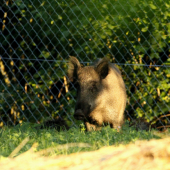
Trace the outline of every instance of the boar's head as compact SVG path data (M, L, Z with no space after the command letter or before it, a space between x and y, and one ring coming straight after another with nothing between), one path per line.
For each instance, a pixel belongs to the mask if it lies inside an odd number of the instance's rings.
M89 119L88 118L89 114L93 111L100 102L100 97L101 91L105 88L103 85L102 80L105 79L109 72L109 61L105 58L100 60L93 66L87 66L83 67L80 63L77 58L73 57L70 57L69 63L68 74L69 79L76 84L77 94L77 99L75 109L74 117L79 120Z

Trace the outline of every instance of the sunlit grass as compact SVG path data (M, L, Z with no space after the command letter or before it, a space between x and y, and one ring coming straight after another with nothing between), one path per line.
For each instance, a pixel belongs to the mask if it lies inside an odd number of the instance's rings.
M117 146L120 144L127 144L131 142L135 142L137 140L148 140L154 138L160 138L154 130L150 131L136 131L133 127L129 127L127 122L119 133L117 131L108 127L104 127L101 131L87 132L82 131L78 128L72 128L67 131L63 131L59 132L54 129L41 129L37 130L31 123L25 123L21 126L17 125L19 126L8 128L10 127L5 127L0 130L0 155L7 157L11 154L14 149L27 137L29 137L29 140L23 147L15 156L16 156L30 149L34 143L38 143L36 150L39 151L47 148L56 147L60 145L74 143L88 143L92 147L71 147L67 149L59 149L51 152L52 155L67 154L78 152L96 150L104 146L108 146L113 145Z

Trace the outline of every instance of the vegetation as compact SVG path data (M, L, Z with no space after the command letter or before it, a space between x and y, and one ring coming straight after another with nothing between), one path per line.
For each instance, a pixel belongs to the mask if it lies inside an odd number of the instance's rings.
M81 130L78 128L72 128L68 131L64 131L58 132L53 129L48 130L44 129L38 130L34 127L35 125L28 123L23 123L22 125L18 125L12 128L7 127L3 127L0 131L0 155L4 157L9 156L16 147L28 136L29 140L20 151L12 156L16 156L30 149L34 143L38 143L37 151L44 150L42 149L52 148L50 154L48 155L70 154L70 153L86 151L96 150L104 146L108 146L113 145L117 146L121 144L127 144L131 142L135 142L137 140L148 140L154 138L160 138L156 133L155 135L153 130L148 132L146 131L137 131L132 127L129 128L127 123L124 125L122 131L118 132L115 130L108 127L103 128L101 131L88 132L84 132L82 127ZM76 147L71 147L67 149L61 149L55 150L56 147L63 144L70 144L72 143L77 143ZM83 148L77 147L79 143L86 143L90 145L90 147L81 147Z
M67 61L69 55L78 56L81 61L90 62L99 57L107 56L112 61L117 63L122 71L124 80L126 84L128 96L128 105L126 111L126 115L131 118L138 117L143 117L149 121L163 114L166 115L170 112L170 70L169 66L170 62L170 52L169 48L170 38L170 0L159 0L155 1L149 0L114 0L110 1L84 0L65 1L57 0L43 1L17 0L13 1L8 0L0 2L2 9L3 23L1 27L3 35L0 39L2 46L0 60L0 107L1 121L0 126L19 123L23 121L36 122L41 122L44 117L57 117L58 113L72 124L73 119L74 97L75 92L70 84L68 93L66 77ZM161 124L169 124L169 119L165 118Z

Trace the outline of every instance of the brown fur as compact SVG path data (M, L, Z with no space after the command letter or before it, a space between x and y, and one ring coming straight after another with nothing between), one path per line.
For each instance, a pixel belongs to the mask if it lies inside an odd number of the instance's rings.
M69 79L73 81L77 81L78 85L77 92L77 101L75 109L75 115L74 113L75 118L80 120L84 120L87 131L93 130L97 130L105 123L109 123L112 128L119 129L122 125L124 121L124 112L126 105L126 92L125 85L119 70L115 65L110 63L106 58L101 59L92 66L88 66L82 67L79 62L75 57L71 57L70 59L68 73Z

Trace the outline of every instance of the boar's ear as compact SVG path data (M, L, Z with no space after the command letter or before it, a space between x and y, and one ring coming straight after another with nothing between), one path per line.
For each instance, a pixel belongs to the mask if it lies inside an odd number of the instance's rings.
M98 62L95 68L95 69L99 75L101 79L103 79L108 75L109 71L109 60L106 58L104 58Z
M68 77L70 81L74 82L77 78L77 72L81 67L81 65L77 58L75 57L70 56L69 60L68 71Z

